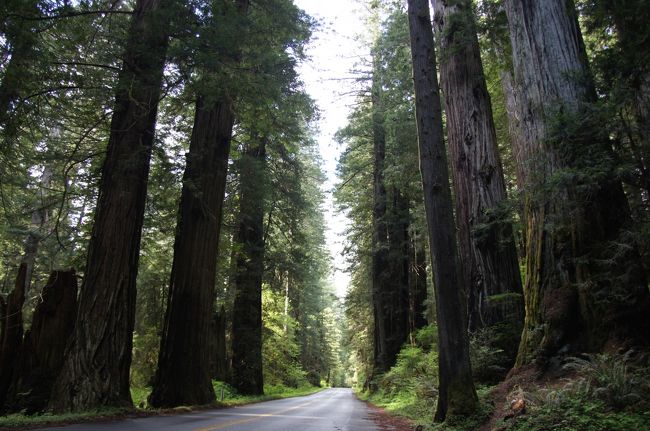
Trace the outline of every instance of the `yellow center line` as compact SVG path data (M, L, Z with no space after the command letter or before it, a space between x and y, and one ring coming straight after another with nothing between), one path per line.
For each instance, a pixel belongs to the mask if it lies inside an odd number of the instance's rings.
M203 428L197 428L192 431L212 431L221 430L233 426L252 422L269 417L273 417L294 410L304 407L313 403L315 401L311 401L300 405L278 411L273 413L254 415L254 417L247 419L234 420L213 425Z

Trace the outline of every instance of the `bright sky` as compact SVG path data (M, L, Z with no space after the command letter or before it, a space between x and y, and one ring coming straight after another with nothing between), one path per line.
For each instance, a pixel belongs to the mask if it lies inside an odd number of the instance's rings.
M354 100L350 72L367 51L356 39L363 26L358 2L347 0L294 0L297 5L319 21L321 25L307 51L311 60L299 69L309 95L316 100L322 115L319 125L320 133L317 138L324 163L323 168L329 180L323 187L327 194L325 219L328 224L327 241L335 266L332 282L339 297L345 296L350 276L342 271L345 265L342 253L344 242L344 232L347 219L340 214L335 213L331 192L336 180L336 168L337 160L342 149L333 138L336 131L345 126L350 108Z

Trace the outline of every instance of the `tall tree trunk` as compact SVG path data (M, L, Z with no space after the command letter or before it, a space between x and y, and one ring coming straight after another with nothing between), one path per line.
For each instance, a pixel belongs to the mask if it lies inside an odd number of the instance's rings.
M8 391L14 377L14 373L16 369L23 338L23 327L22 310L25 300L25 283L27 268L26 264L20 264L13 291L9 294L2 308L0 316L0 411L3 410Z
M61 373L53 389L49 407L55 411L77 411L109 406L132 406L129 384L129 369L131 363L138 261L152 146L166 54L169 11L172 0L139 0L136 5L119 80L106 157L103 167L98 200L75 328Z
M523 143L522 159L527 167L525 206L527 261L525 288L526 318L516 365L524 365L534 361L543 368L558 352L597 351L607 344L648 343L648 293L645 276L635 248L622 243L621 233L630 219L627 202L620 183L615 174L614 158L605 131L599 124L588 124L587 105L595 99L580 31L572 1L560 0L507 0L506 6L513 50L515 88Z
M6 401L9 411L17 412L24 411L28 414L32 414L43 411L47 406L54 381L58 375L63 363L66 344L74 329L77 309L77 278L74 270L52 272L47 283L42 292L42 301L37 306L33 316L31 328L25 334L20 356L20 363L15 370L13 382L10 391L11 400Z
M466 329L466 298L458 261L452 201L443 132L440 98L436 72L436 60L428 0L408 0L408 13L415 89L420 165L435 287L439 345L439 396L434 420L441 421L448 416L471 414L477 409L478 401L473 382L469 357L469 341Z
M448 2L431 0L435 11L435 24L440 45L440 70L442 89L445 96L446 123L455 195L457 224L459 231L459 252L464 284L468 289L468 326L470 331L505 323L520 331L524 316L521 279L512 227L501 207L507 197L502 167L498 152L490 99L483 71L471 0ZM507 351L514 363L519 340L509 340L508 346L497 346Z
M373 226L372 249L372 292L374 327L374 346L373 377L388 371L391 366L387 343L387 322L389 318L387 303L389 286L388 273L388 240L387 215L387 196L384 178L386 143L384 124L384 114L382 110L380 72L378 65L379 59L374 59L375 67L373 73L372 96L373 167L373 211L372 216Z
M237 272L235 282L235 296L233 312L233 334L232 338L233 360L232 370L233 376L232 384L240 393L248 395L258 395L263 393L262 342L262 282L264 271L264 206L266 191L265 181L266 151L265 137L256 142L250 143L241 158L240 185L241 189L240 204L240 217L237 242L242 247L237 256Z
M214 311L214 296L219 238L220 233L231 137L234 118L231 100L218 101L206 104L207 97L201 96L197 101L194 126L184 176L167 308L157 371L153 390L149 400L150 404L157 407L169 407L181 405L200 405L212 402L215 396L211 381L209 349L210 330Z
M149 401L152 406L167 407L182 405L202 405L214 401L215 396L211 381L210 337L214 310L214 301L218 250L232 132L235 119L233 102L226 89L220 88L221 94L216 94L210 85L204 84L206 90L197 96L194 125L184 175L170 286L158 365L153 388ZM237 13L245 14L248 7L248 0L237 0ZM210 81L215 70L211 66L205 69L206 81ZM238 63L239 57L226 60Z

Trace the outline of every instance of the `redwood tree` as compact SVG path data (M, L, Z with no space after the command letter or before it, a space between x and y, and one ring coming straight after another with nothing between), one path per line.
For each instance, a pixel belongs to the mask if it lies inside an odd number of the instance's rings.
M54 387L49 407L56 411L78 411L107 406L132 406L129 388L129 369L131 363L138 261L151 153L168 39L171 0L139 0L136 4L118 83L106 157L103 165L98 199L74 333L68 346L64 366Z
M518 111L522 155L519 159L526 164L525 193L525 213L527 258L525 287L526 319L517 361L518 366L534 361L542 367L561 352L598 351L606 344L619 345L648 342L648 293L645 274L634 246L621 236L630 220L627 202L620 182L616 176L614 159L606 130L599 124L590 123L589 104L595 100L583 43L573 2L562 0L508 0L505 4L509 23L513 53L515 106Z
M440 70L442 89L444 94L447 132L454 186L459 243L460 260L463 276L463 285L468 288L468 323L470 331L503 323L512 327L511 333L519 333L523 319L523 308L521 279L512 227L508 220L504 220L503 207L506 197L505 181L499 157L491 104L483 71L471 0L445 2L432 0L435 12L434 20L440 47ZM500 346L514 360L518 343L516 338Z
M437 78L433 34L427 0L408 0L408 10L416 102L416 112L422 181L435 287L438 331L439 363L439 393L435 419L442 422L447 416L471 414L477 409L478 401L473 382L469 357L469 342L466 327L466 300L458 261L452 201L443 132L441 106Z
M218 250L231 140L234 121L234 108L230 90L219 83L216 63L208 62L201 72L204 76L199 81L194 123L184 175L169 294L158 365L152 393L149 399L151 405L159 407L185 405L199 405L211 403L215 397L211 381L210 339L213 315ZM248 9L248 0L239 0L231 4L226 3L222 12L224 16L241 22ZM231 55L224 56L221 61L229 66L239 63L239 51L236 46ZM205 28L202 37L208 37L214 29ZM228 15L229 10L234 9L234 15ZM216 25L210 22L206 27Z

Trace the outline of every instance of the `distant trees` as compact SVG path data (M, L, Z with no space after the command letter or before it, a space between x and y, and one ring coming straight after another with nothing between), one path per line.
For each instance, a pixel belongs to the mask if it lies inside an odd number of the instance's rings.
M34 264L36 278L41 281L46 265L70 267L87 260L75 326L62 324L61 340L72 334L65 356L38 382L32 377L42 369L16 368L22 348L32 349L33 340L22 336L23 325L30 322L32 301L26 297L26 266L19 273L20 288L7 300L2 296L0 318L12 317L9 349L2 349L2 393L11 392L10 411L25 403L14 398L16 376L24 371L30 380L19 384L40 398L29 409L42 410L47 403L55 411L74 411L103 406L131 406L130 383L154 386L151 405L207 404L215 400L211 380L219 363L219 377L232 381L232 351L242 352L242 337L259 354L257 388L263 390L262 374L271 376L274 384L298 385L326 380L339 359L328 354L335 339L326 280L329 270L324 248L324 223L318 216L322 193L312 179L321 176L315 157L309 151L313 106L301 90L295 69L314 23L288 0L269 1L250 9L247 0L195 4L191 10L174 1L141 0L132 12L113 2L63 6L46 1L19 8L4 4L0 10L3 55L12 61L0 69L2 100L7 105L0 128L4 144L0 147L3 224L0 233L4 293L16 259L21 259L25 237L30 239L24 259ZM249 312L235 307L235 290L247 290L235 277L249 272L228 270L248 265L250 250L233 240L232 225L242 225L242 240L248 234L252 215L255 219L256 245L272 246L269 260L258 254L255 289L247 293L260 305L253 330L260 336L249 340L244 329L229 323ZM287 273L286 329L281 338L298 349L276 352L278 342L265 350L264 327L273 327L273 307L267 303L267 323L262 322L262 293L276 288L274 271L282 265ZM243 160L254 154L262 166L268 160L272 171L245 169ZM23 222L24 214L45 214L42 221ZM54 282L47 299L63 293L63 288ZM277 361L272 371L262 361L262 354ZM257 152L247 148L268 142L269 148ZM186 165L180 156L186 141L189 145ZM232 136L247 142L236 141L234 154L229 152ZM216 304L220 310L219 326L214 324ZM289 207L291 215L284 215L277 205ZM290 222L292 235L278 225ZM173 255L170 240L177 230ZM30 74L16 72L24 69L29 62ZM270 185L257 193L260 182ZM147 194L150 167L152 186ZM136 275L140 292L136 302ZM237 168L228 175L229 163ZM186 119L194 117L193 129ZM54 23L41 29L43 21ZM90 235L88 254L84 246Z

